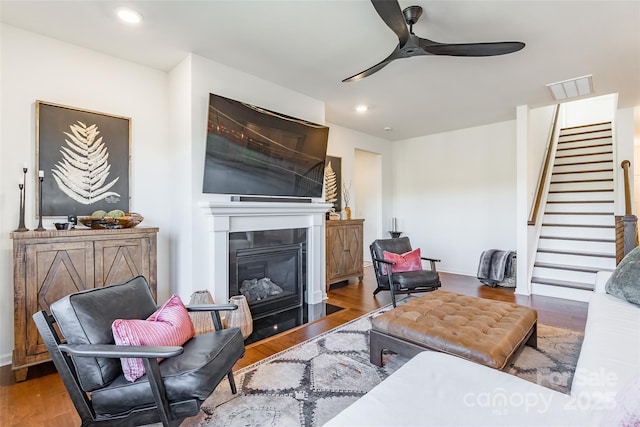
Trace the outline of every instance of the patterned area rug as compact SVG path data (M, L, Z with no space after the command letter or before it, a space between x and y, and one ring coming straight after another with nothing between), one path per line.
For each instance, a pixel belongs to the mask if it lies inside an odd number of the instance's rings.
M225 379L203 404L199 415L185 421L181 426L190 427L221 426L271 426L276 427L321 426L403 365L408 359L392 353L384 355L384 367L377 367L369 362L368 337L372 317L390 308L385 308L355 320L236 372L235 378L238 389L238 395L232 395ZM508 372L525 379L562 392L568 392L583 338L581 333L539 324L538 329L538 349L527 347L521 352L513 366Z

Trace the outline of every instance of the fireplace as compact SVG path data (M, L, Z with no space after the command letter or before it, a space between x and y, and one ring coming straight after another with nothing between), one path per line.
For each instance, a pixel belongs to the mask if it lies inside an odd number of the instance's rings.
M301 307L303 303L304 287L306 280L306 272L304 259L306 239L306 229L286 229L265 231L230 233L229 256L229 295L244 295L247 299L253 318L257 319L291 309Z
M207 287L213 295L216 302L223 302L229 300L230 262L230 253L235 250L249 247L247 242L255 239L257 231L268 231L269 236L275 230L305 229L306 235L303 245L303 266L305 273L303 280L304 303L312 305L321 303L326 298L325 281L325 242L324 217L331 205L326 203L256 202L220 200L199 202L199 205L206 215L208 223L209 259L211 263L205 266L208 272L209 281ZM284 241L279 244L297 243L293 241ZM237 232L245 235L236 236Z
M212 262L204 266L208 272L208 281L207 288L213 295L216 302L229 301L231 275L236 274L235 281L237 282L236 264L231 262L232 254L246 250L264 247L267 240L272 240L265 246L301 245L302 257L301 289L303 302L300 307L265 316L254 322L254 333L247 339L246 343L254 342L279 332L318 319L340 308L323 303L326 298L325 273L325 214L333 205L326 203L298 203L277 201L261 202L220 200L212 200L198 203L207 217L208 226L209 258ZM279 232L285 232L282 236L274 238Z

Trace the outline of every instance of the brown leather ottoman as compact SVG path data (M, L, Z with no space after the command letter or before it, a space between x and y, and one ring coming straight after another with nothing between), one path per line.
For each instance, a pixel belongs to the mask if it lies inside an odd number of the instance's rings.
M525 343L535 348L536 340L537 312L530 308L511 303L467 296L441 290L437 290L425 295L414 299L374 318L370 335L370 361L374 364L382 367L382 350L387 349L399 354L411 357L424 350L432 350L450 354L500 370L504 369Z

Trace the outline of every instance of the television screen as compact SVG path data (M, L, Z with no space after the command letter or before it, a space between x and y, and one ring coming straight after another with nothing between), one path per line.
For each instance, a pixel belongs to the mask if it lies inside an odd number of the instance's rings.
M329 128L324 126L216 95L210 93L203 188L203 192L242 195L308 197L321 197Z

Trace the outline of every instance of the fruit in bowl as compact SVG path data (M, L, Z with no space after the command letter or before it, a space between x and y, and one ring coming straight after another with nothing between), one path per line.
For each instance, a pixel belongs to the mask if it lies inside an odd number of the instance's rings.
M139 213L126 213L121 210L113 210L108 213L102 210L92 212L92 216L78 217L78 221L87 227L94 229L108 229L131 228L136 226L141 223L144 218Z

